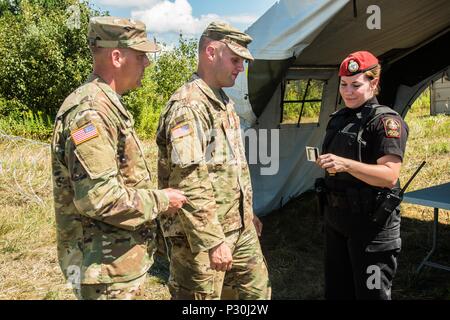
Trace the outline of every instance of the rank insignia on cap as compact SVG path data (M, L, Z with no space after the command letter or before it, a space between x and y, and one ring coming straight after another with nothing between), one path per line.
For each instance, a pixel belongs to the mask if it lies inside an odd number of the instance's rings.
M71 133L71 137L75 145L77 146L80 144L99 136L99 133L97 129L94 124L90 122L84 126L78 129L73 130Z
M179 125L174 128L171 130L171 134L172 140L188 135L193 131L188 123L184 123L184 124Z
M391 138L400 138L401 132L401 124L399 120L389 117L387 118L383 118L383 122L385 130L386 136L386 137Z
M354 60L350 60L348 64L348 67L347 68L349 72L353 73L359 70L359 64Z

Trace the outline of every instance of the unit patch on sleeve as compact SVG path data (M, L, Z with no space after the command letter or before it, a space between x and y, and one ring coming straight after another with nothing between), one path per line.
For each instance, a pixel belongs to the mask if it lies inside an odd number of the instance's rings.
M171 134L172 140L185 136L191 133L192 131L192 129L188 122L183 124L177 125L176 127L171 130Z
M401 123L399 120L392 117L386 117L382 119L384 126L386 137L391 138L400 138L401 134Z
M82 127L78 129L76 129L71 132L71 137L76 147L82 143L92 139L99 136L99 133L97 129L93 123L89 122L89 123Z

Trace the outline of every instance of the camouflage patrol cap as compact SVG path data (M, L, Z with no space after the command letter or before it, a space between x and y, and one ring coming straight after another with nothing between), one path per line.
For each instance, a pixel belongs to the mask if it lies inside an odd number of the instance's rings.
M89 45L93 47L114 48L129 48L143 52L150 52L152 53L160 51L159 46L154 42L150 42L147 38L146 28L145 24L141 21L117 17L107 16L100 16L90 18L88 33Z
M211 39L223 42L227 45L229 49L242 58L250 60L255 60L246 46L253 40L250 36L227 24L222 22L211 22L204 31L202 35Z

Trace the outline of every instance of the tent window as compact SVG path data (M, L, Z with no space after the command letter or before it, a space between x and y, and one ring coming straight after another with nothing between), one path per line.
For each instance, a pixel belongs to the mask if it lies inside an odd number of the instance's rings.
M282 111L280 124L296 124L298 125L308 123L319 123L319 117L321 106L323 89L326 81L314 79L297 79L293 80L285 80L282 84L282 95L283 97L281 105Z

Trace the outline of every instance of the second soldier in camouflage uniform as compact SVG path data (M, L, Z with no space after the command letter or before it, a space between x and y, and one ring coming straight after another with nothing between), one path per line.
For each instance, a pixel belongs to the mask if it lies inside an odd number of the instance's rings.
M150 173L144 158L143 150L133 128L133 117L122 104L119 94L139 86L145 68L149 63L146 53L158 49L146 39L145 25L141 22L112 17L97 17L91 19L89 27L90 46L94 56L94 73L89 80L66 99L57 114L52 143L52 164L59 263L65 276L72 284L77 297L83 299L131 299L141 296L146 273L152 263L152 255L154 250L155 218L161 213L168 210L174 212L184 204L185 198L178 190L151 190Z
M162 114L157 134L157 141L159 149L158 175L160 187L170 187L182 189L190 201L176 216L162 217L161 222L164 233L171 243L169 288L173 299L213 299L228 298L251 299L270 299L271 293L267 269L258 238L262 226L252 209L252 188L240 131L239 119L234 109L234 105L221 88L233 86L237 75L242 72L244 59L253 59L246 46L252 40L249 36L224 23L211 23L204 32L199 43L199 68L191 80L174 93Z

